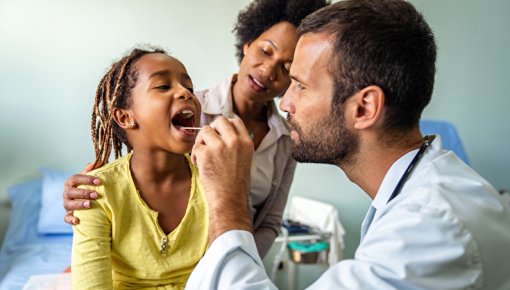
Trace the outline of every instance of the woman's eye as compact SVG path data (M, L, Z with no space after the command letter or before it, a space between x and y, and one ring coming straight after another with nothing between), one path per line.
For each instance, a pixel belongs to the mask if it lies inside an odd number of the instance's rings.
M289 74L289 68L287 66L283 65L282 66L282 70L286 75Z
M192 93L194 93L194 89L191 87L187 87L187 90L191 92Z
M301 83L297 82L296 81L296 85L299 91L300 90L304 90L305 88Z
M269 51L263 48L262 47L261 51L263 54L268 55L270 54Z

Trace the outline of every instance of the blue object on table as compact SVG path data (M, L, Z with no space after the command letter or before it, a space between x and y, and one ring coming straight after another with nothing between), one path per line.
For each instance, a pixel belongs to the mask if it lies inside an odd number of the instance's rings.
M282 224L282 226L286 228L288 232L289 235L296 234L307 234L311 232L311 230L310 226L303 224L299 222L293 221L289 219L285 219Z

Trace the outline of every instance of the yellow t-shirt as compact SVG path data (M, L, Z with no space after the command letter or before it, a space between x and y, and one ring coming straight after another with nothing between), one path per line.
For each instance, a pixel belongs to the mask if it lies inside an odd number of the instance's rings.
M93 202L91 209L73 212L80 219L80 223L74 227L72 258L72 273L73 289L183 289L189 275L206 250L208 239L208 215L205 197L199 185L197 170L191 163L188 155L186 155L192 174L191 191L187 209L182 221L169 235L165 235L158 223L158 213L148 207L138 193L131 176L130 165L130 154L89 173L101 179L101 185L93 188L100 194L97 202Z

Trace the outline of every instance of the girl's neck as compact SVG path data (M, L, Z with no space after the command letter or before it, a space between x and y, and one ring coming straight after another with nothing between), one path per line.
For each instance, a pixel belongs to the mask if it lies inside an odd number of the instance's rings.
M130 164L132 174L135 179L137 184L159 184L176 181L185 178L189 178L190 172L188 162L185 156L181 154L177 154L161 151L156 152L147 150L134 149L131 159Z

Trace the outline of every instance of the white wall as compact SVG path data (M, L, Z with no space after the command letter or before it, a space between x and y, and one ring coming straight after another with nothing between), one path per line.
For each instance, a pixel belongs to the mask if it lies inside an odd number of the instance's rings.
M110 64L136 43L152 43L161 45L184 62L198 89L207 87L237 70L234 54L232 30L238 11L247 4L249 0L193 0L185 1L153 0L149 1L119 0L106 1L46 0L0 0L0 205L0 238L3 234L9 211L5 209L6 187L36 176L39 166L48 166L64 170L79 171L94 157L89 134L90 112L97 83ZM502 0L481 1L477 0L411 0L424 14L435 32L439 48L437 81L433 100L423 117L449 120L456 124L474 168L498 188L510 187L510 122L509 118L510 98L507 86L510 82L510 35L508 31L510 21L506 14L510 9L510 1ZM291 194L306 196L333 203L338 208L347 232L346 257L352 257L359 237L359 226L370 201L360 189L350 183L338 168L320 165L299 165Z

